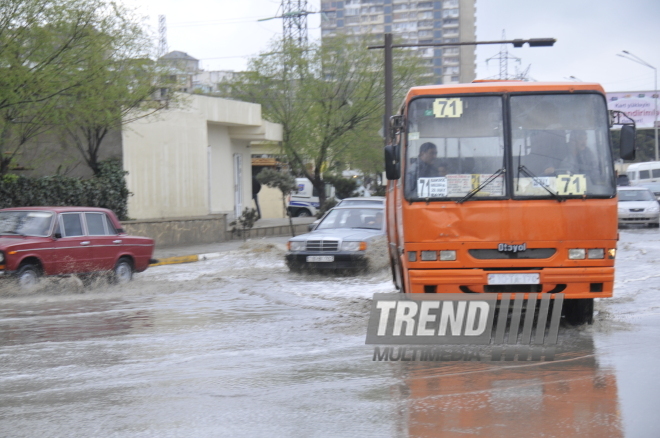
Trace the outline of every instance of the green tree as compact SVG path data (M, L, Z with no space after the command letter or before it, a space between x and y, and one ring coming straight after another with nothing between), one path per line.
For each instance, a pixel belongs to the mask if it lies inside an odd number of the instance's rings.
M121 4L105 0L3 0L0 4L0 139L0 174L6 173L12 160L32 139L58 125L84 142L75 142L96 174L100 172L98 161L98 147L108 128L112 128L128 111L149 98L155 84L153 63L148 60L150 44L135 15Z
M377 133L383 118L383 56L381 52L366 50L367 41L353 42L346 37L337 37L332 40L326 40L323 45L311 45L304 47L277 40L269 52L250 60L247 72L228 83L231 97L261 104L264 117L283 126L283 148L295 172L308 178L319 193L321 205L325 202L323 174L329 164L341 159L364 155L364 150L371 149L370 161L382 161L382 140ZM419 58L412 52L402 51L397 54L394 71L395 99L400 99L411 85L420 83L422 70Z

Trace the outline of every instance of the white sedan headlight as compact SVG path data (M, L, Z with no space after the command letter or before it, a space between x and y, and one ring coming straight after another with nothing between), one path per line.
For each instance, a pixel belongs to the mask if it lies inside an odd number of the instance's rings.
M657 213L660 209L658 205L652 205L646 208L647 213L648 212L653 213Z
M343 242L341 247L342 251L355 251L366 250L367 243L362 241L345 241L347 242Z
M289 249L292 251L304 251L306 248L306 241L289 241Z
M628 211L627 210L623 208L619 208L618 211L619 214L624 214Z

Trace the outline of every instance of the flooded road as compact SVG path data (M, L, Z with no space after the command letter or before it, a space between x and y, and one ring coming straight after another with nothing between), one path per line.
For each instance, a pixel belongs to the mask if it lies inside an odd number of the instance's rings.
M373 362L373 347L364 345L371 295L394 291L387 271L359 277L331 277L290 274L283 263L283 247L256 241L244 249L222 254L220 258L192 264L154 267L136 276L132 284L110 288L102 283L83 289L54 283L31 295L0 289L0 436L5 437L417 437L574 437L660 437L660 420L655 407L660 400L660 382L656 365L660 359L660 232L656 230L621 230L615 298L596 303L595 325L579 328L561 327L559 337L565 351L550 362L467 363L463 362Z

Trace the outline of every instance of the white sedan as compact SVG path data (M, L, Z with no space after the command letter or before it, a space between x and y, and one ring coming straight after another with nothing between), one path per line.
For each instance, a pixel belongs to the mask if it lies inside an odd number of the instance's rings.
M628 224L645 224L651 227L659 227L660 208L659 204L654 195L648 188L640 187L630 186L628 187L618 187L618 221L619 225Z

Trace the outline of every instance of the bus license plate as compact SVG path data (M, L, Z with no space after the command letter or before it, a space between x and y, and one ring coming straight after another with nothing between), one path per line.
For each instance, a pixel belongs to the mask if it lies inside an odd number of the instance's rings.
M540 278L538 273L531 273L527 274L488 274L488 285L502 285L525 284L540 284Z
M308 261L306 262L334 262L334 256L307 256L306 260Z

